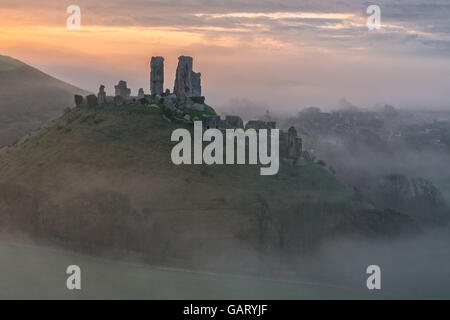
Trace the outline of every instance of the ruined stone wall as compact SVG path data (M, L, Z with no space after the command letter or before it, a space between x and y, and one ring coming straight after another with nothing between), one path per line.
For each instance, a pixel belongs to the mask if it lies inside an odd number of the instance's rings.
M150 88L151 94L158 95L162 95L164 91L164 59L165 58L157 56L159 57L152 57L150 65L151 65L150 80Z
M202 95L201 80L201 73L192 72L191 76L192 78L192 96L199 97Z
M143 88L141 88L138 90L138 94L137 98L139 99L141 99L145 98L145 94Z
M115 86L115 96L119 96L123 98L127 99L130 97L131 93L131 88L130 90L127 86L127 82L122 80L120 81L119 81L118 85Z
M201 77L201 73L197 73L193 71L193 61L192 57L180 56L178 65L176 73L176 76L174 88L174 92L179 100L180 104L184 104L188 97L198 97L202 96Z
M106 103L106 97L105 86L103 85L101 85L99 89L98 96L97 94L98 102L99 104L103 104Z
M176 76L174 88L174 92L178 98L182 103L186 101L186 98L192 95L192 77L193 61L192 57L180 56L176 73Z

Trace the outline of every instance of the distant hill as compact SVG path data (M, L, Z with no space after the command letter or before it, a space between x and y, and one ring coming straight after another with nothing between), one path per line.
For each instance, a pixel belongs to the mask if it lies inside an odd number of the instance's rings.
M175 128L189 126L165 121L157 107L119 107L75 108L12 146L0 149L0 228L6 232L20 231L49 242L95 254L109 252L122 258L130 254L144 257L147 262L181 267L246 270L250 264L260 271L270 266L256 262L261 256L283 254L295 258L322 240L336 236L357 235L373 238L395 235L413 228L414 223L406 216L395 212L377 210L328 171L316 164L301 166L282 165L277 176L260 176L257 166L237 166L173 165L170 158L172 146L170 135Z
M12 143L24 135L62 114L64 108L73 106L73 94L88 94L80 89L61 81L15 59L5 56L0 56L0 146L7 145Z

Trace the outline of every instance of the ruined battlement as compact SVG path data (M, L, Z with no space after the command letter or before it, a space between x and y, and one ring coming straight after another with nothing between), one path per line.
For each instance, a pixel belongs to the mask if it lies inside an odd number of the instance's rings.
M159 56L155 57L152 57L150 64L150 91L152 95L162 95L164 91L164 58Z
M150 94L156 104L160 103L162 98L164 106L172 110L181 109L185 107L193 108L202 111L204 108L204 97L201 96L202 92L201 81L201 73L193 72L193 58L188 56L180 56L176 72L176 76L175 80L173 93L168 89L164 90L164 57L158 56L153 56L150 62ZM147 101L144 88L139 88L137 96L131 96L131 90L127 85L127 81L120 80L118 84L114 86L115 92L114 96L107 96L104 85L100 86L97 98L99 104L111 103L119 106L135 102Z
M85 99L79 96L75 98L77 105L86 105L90 107L97 105L109 105L122 106L139 104L145 106L154 105L160 108L164 118L169 121L178 121L189 123L196 121L201 121L204 128L225 130L226 128L259 130L264 129L269 130L276 129L276 122L266 118L267 121L259 120L250 120L244 125L243 119L236 115L228 115L223 119L210 107L205 104L205 97L201 96L202 92L201 81L201 73L193 72L193 58L188 56L179 56L173 92L168 89L164 89L164 57L158 56L153 56L150 61L150 94L146 95L143 88L139 88L135 96L130 95L132 91L125 80L121 80L114 87L114 96L107 96L104 85L100 85L97 97L92 95ZM291 127L287 132L280 131L280 140L285 142L286 148L286 159L295 164L299 158L305 158L302 141L295 128Z

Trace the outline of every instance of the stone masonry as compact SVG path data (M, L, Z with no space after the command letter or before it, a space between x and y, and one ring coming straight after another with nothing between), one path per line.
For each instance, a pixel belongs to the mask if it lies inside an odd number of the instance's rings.
M106 97L105 86L103 85L101 85L99 89L98 96L97 94L98 102L99 104L103 104L106 103Z
M127 82L122 80L120 81L119 81L118 85L115 86L115 96L119 96L125 99L126 100L130 97L131 93L131 88L130 90L127 86Z
M202 95L201 81L201 73L192 72L192 96L199 97Z
M165 58L157 56L159 57L152 57L151 61L150 84L150 88L151 94L156 95L162 95L164 91L164 59Z
M174 92L179 100L180 104L184 104L188 97L194 97L201 96L201 74L193 72L193 61L192 57L184 56L180 56L176 73L176 76L174 88Z

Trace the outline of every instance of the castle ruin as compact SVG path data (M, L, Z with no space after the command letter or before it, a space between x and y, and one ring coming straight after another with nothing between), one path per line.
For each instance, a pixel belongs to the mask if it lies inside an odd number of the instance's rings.
M198 97L202 96L201 87L201 73L192 72L191 74L192 78L192 96L197 97Z
M137 96L131 96L131 90L127 85L127 81L121 80L115 87L115 96L106 96L105 86L101 85L96 99L100 105L112 105L117 106L139 104L143 106L155 106L167 111L170 116L169 121L181 121L186 123L201 120L204 129L218 129L225 130L225 128L264 130L276 130L276 124L269 115L263 120L251 120L245 123L241 117L234 115L227 115L224 120L213 112L205 103L205 97L201 96L202 92L201 81L201 73L193 72L193 58L188 56L180 56L177 67L173 93L168 89L164 90L164 58L159 56L153 56L150 62L150 95L146 95L143 88L138 89ZM290 127L288 132L280 131L280 140L287 142L286 154L284 159L291 164L298 164L298 160L302 159L307 162L312 161L308 152L303 150L303 143L294 127Z
M174 93L177 97L181 105L182 104L186 103L188 97L201 97L201 73L195 73L193 70L193 61L192 57L185 56L181 56L180 55L176 73L176 77L174 87Z
M162 95L164 91L164 58L159 56L155 57L152 57L150 64L151 69L150 74L150 91L152 95L158 95L162 96Z
M106 96L105 86L101 84L97 96L99 104L113 104L117 106L137 102L143 104L158 104L162 103L166 108L176 111L181 110L186 107L200 111L205 111L204 97L201 96L202 92L201 81L201 73L197 73L193 71L193 58L188 56L180 56L176 72L176 76L173 93L168 89L164 90L164 57L158 56L153 56L150 62L150 90L151 96L145 94L143 88L139 88L137 96L131 96L131 89L127 87L127 82L121 79L115 87L115 96Z
M137 98L139 99L141 99L145 98L145 94L143 88L141 88L138 90L138 94Z
M98 103L101 104L106 103L106 97L105 86L103 85L101 85L99 89L98 96L97 95L98 101Z
M122 80L120 80L118 84L118 85L115 86L115 96L120 96L125 99L127 99L130 97L131 93L131 88L130 90L127 86L127 82Z

